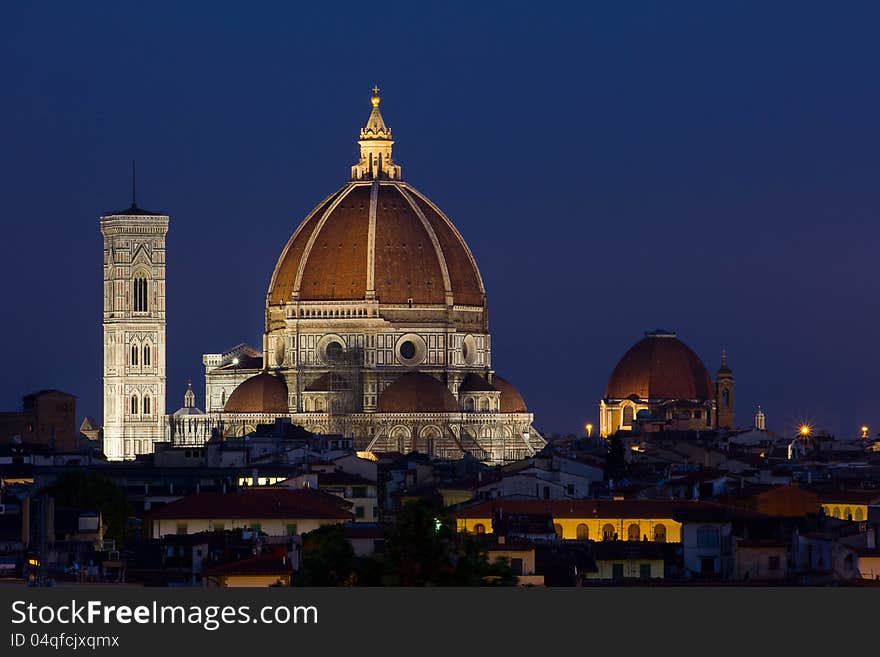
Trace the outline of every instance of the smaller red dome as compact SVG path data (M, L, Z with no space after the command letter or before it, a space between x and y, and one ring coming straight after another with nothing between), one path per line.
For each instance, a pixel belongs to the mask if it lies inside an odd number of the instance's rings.
M608 383L605 395L605 399L623 399L632 396L645 400L670 400L681 399L708 400L714 398L714 386L705 366L698 355L672 333L659 330L648 334L625 353L614 369Z
M226 402L223 412L240 413L276 413L285 414L289 413L288 400L288 391L286 383L281 379L267 372L263 372L244 381L235 389Z
M501 391L500 408L500 412L505 413L527 413L528 410L523 398L515 386L505 379L494 373L492 380L494 387Z
M377 402L377 413L452 413L459 412L459 406L457 400L443 383L437 379L427 374L419 372L410 372L402 375L383 391Z

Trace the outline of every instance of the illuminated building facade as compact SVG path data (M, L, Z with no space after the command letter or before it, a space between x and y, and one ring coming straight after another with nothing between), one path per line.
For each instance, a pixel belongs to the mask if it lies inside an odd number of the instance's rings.
M104 453L111 460L131 459L138 453L152 453L154 443L164 439L166 434L165 400L166 388L165 349L165 241L170 216L140 209L133 200L130 208L100 217L100 228L104 240L103 263L103 426Z
M165 433L188 444L206 441L214 428L226 435L242 435L283 416L315 433L338 433L354 439L357 450L419 452L455 459L467 454L487 463L507 462L532 455L546 443L532 425L533 417L516 387L494 372L485 287L476 260L455 225L431 200L403 180L401 166L393 159L391 130L384 121L376 88L368 121L360 132L358 161L350 170L350 180L319 203L296 228L280 254L267 289L264 341L258 349L242 344L224 353L203 355L206 377L205 414L189 411L164 418L156 414L164 405L164 235L169 217L133 210L103 218L101 226L121 225L120 233L107 236L106 256L126 265L109 269L105 306L105 334L113 346L106 359L108 426L113 459L151 450L152 441ZM153 358L148 369L125 358L148 343ZM136 434L148 440L126 447L127 436ZM138 285L145 285L147 304L134 310L141 298ZM149 226L151 241L134 239ZM144 399L149 396L152 415L144 415Z
M494 372L484 284L477 263L457 228L433 202L402 179L402 167L393 159L391 130L384 122L376 89L370 115L359 136L360 158L351 169L351 180L320 202L299 225L283 249L269 283L266 306L266 328L261 349L205 355L207 414L222 415L226 432L243 433L280 414L316 433L340 433L354 438L358 449L408 452L414 450L455 459L469 453L484 462L504 462L529 456L546 443L532 426L532 417L516 387Z

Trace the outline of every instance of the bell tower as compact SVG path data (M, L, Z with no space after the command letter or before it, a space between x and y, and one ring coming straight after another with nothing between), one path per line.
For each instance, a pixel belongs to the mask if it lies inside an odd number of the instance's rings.
M125 210L100 216L100 228L104 239L103 268L103 419L104 452L109 460L133 459L137 453L152 453L154 443L163 440L165 434L166 376L165 239L169 224L169 215L144 210L136 205L133 183L132 206Z
M722 429L732 429L734 425L734 382L732 371L727 364L727 358L726 351L722 350L721 365L717 372L715 381L716 403L716 427Z

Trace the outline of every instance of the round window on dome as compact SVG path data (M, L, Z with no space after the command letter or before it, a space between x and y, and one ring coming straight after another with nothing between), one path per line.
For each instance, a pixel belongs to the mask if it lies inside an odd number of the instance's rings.
M477 347L475 338L471 335L467 335L463 340L461 346L461 357L465 365L473 365L477 359Z
M396 344L396 354L399 361L406 366L414 366L420 364L426 359L427 353L427 346L423 338L416 334L406 334L399 339Z
M336 363L345 358L346 343L341 336L334 334L326 334L319 339L316 345L317 356L319 360L326 364L331 364Z
M402 343L400 347L400 353L403 358L407 360L411 360L415 357L417 350L415 344L411 341L407 340Z
M335 361L340 359L342 355L343 349L341 343L334 341L327 344L325 351L328 360Z

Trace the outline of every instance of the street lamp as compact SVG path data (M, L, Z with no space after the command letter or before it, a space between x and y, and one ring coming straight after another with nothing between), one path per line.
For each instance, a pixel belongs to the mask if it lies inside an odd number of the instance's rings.
M863 439L867 439L868 435L869 427L865 425L864 424L861 428L861 434L862 432L861 438Z
M799 435L805 439L809 437L811 433L811 429L809 425L803 424L799 430Z
M585 426L588 438L592 436L591 435L593 427L592 423L586 423Z

